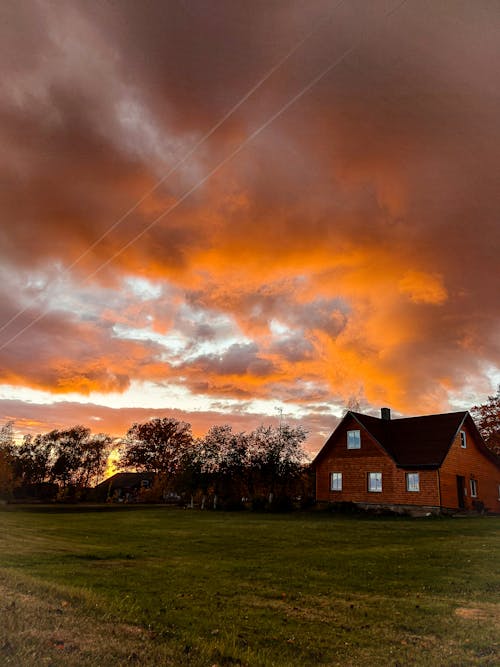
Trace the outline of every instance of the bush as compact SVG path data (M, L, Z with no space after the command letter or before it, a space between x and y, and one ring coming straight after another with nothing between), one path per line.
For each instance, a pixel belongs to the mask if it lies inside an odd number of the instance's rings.
M302 510L306 510L311 509L316 506L316 499L312 496L304 496L306 497L301 497L299 502L300 504L300 509Z
M332 502L328 504L327 509L329 512L343 514L357 514L361 512L360 508L356 504L351 501L338 501L336 502Z
M269 506L269 510L273 512L280 512L278 513L287 512L292 512L295 508L292 498L288 496L276 496L273 500Z
M268 508L268 502L266 497L262 496L257 496L252 499L251 505L252 511L259 512L265 512Z
M245 505L240 498L230 498L220 501L218 508L225 511L241 511L246 509Z
M42 502L55 501L59 491L58 484L43 482L36 484L32 484L16 487L14 490L14 499L28 501L34 500Z
M485 514L487 511L483 501L479 500L473 500L472 502L472 506L475 511L481 514Z

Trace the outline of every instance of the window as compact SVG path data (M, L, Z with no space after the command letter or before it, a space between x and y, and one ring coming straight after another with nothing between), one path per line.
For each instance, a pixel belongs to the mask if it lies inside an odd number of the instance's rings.
M477 497L477 480L473 479L471 479L470 482L470 487L471 497Z
M342 473L340 472L333 472L331 473L330 474L330 490L333 491L342 491Z
M347 449L359 449L361 446L360 430L348 430L347 433Z
M420 488L419 487L419 473L406 473L406 490L409 492L419 492Z
M369 472L368 475L368 492L382 492L382 472Z
M460 431L460 435L461 445L462 448L466 448L467 446L466 434L465 431Z

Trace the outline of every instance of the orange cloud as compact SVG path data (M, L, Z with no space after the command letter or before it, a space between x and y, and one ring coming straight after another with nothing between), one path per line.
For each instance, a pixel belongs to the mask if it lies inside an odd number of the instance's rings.
M410 270L405 273L403 277L399 282L399 288L402 293L408 295L411 301L415 303L424 303L437 305L441 305L447 300L448 296L447 292L442 282L442 277L435 274L428 274L418 271Z

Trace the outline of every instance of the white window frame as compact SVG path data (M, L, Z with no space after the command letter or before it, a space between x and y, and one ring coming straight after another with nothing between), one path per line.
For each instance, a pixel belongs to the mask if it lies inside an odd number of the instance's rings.
M477 492L478 490L478 484L476 479L470 479L470 492L471 498L477 498L478 494Z
M343 481L342 476L342 472L330 472L330 491L337 492L342 491L342 485Z
M406 474L406 492L420 492L420 481L418 472L411 472Z
M383 489L382 482L382 472L368 472L367 483L368 492L381 493Z
M351 450L352 449L361 449L361 432L358 428L353 430L347 430L347 449ZM350 442L350 438L351 434L355 442Z
M463 449L467 448L467 439L466 432L463 430L460 431L461 448L463 448Z

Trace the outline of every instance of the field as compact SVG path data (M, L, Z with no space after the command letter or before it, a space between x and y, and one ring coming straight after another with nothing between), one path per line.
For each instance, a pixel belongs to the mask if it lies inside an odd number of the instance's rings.
M353 517L324 514L261 515L249 513L217 513L149 507L86 508L82 507L5 507L0 510L0 665L30 666L163 665L223 666L232 665L360 665L500 665L500 517L406 519Z

